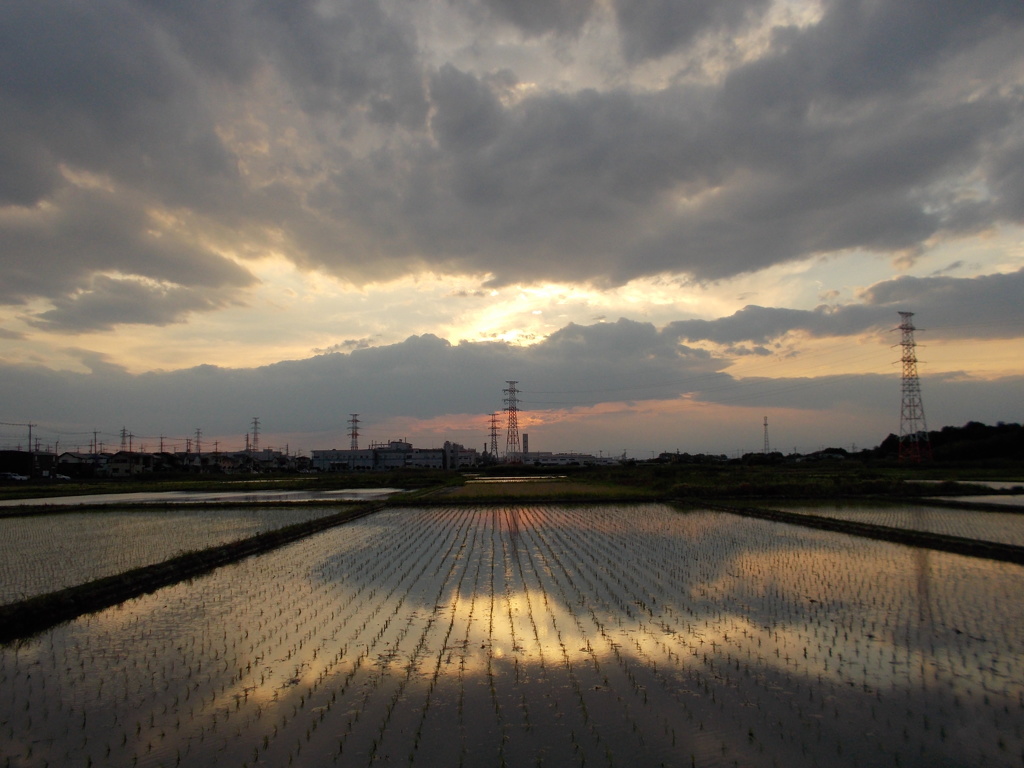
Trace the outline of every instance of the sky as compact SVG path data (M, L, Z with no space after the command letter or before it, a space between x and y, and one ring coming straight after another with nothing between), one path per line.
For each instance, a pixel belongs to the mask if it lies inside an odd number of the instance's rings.
M348 419L358 413L361 445L400 439L431 448L448 440L483 450L509 381L517 382L519 427L535 450L648 458L663 451L736 455L763 449L765 417L773 451L873 447L900 428L900 311L912 312L927 427L1021 421L1024 356L1024 8L1020 0L370 0L6 0L0 12L0 448L27 447L28 438L53 451L119 447L123 429L137 450L179 449L199 437L203 450L240 450L258 418L260 445L298 453L349 446Z

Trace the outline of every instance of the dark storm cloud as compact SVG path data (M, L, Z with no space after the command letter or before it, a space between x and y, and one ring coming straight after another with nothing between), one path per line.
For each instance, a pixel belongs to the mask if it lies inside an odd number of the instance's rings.
M847 336L872 331L886 331L900 324L899 311L915 312L915 322L927 327L929 338L963 338L994 339L1019 337L1024 323L1024 310L1020 304L1024 291L1024 269L1014 273L988 275L972 278L932 277L925 278L903 277L877 284L865 291L860 303L841 306L825 306L810 310L747 306L730 316L713 320L689 320L670 323L664 330L665 336L692 341L710 341L721 344L753 343L762 344L775 340L791 332L801 332L816 337Z
M827 2L815 24L770 31L768 47L751 60L726 54L713 78L696 85L682 77L660 90L634 87L631 66L694 51L698 40L714 38L727 48L733 35L767 19L765 0L723 5L705 0L621 2L612 10L625 58L608 62L619 86L573 90L571 83L522 83L504 60L489 69L489 36L475 47L475 70L435 60L430 28L418 28L414 10L371 0L323 2L118 0L104 3L11 0L0 9L0 206L3 300L51 299L67 312L74 292L88 289L95 274L110 271L193 287L221 287L229 301L252 279L216 254L204 234L235 241L239 253L265 254L269 245L301 266L318 266L356 283L396 277L416 269L491 273L497 283L560 279L612 284L663 272L718 279L817 254L857 248L912 256L933 238L972 233L1024 219L1024 145L1019 134L1024 98L1017 70L1024 45L1024 6L1018 0ZM591 0L548 2L451 2L449 12L501 18L524 33L500 43L527 59L531 49L557 63L596 58L584 28L606 18ZM167 215L163 226L154 227L152 211Z

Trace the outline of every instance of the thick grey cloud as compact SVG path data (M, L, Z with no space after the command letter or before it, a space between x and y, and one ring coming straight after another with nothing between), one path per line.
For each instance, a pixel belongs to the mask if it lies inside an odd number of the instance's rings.
M502 410L502 391L508 379L518 380L524 419L534 412L647 400L689 401L762 413L769 408L810 414L861 413L858 439L879 442L898 424L899 382L897 374L778 379L734 378L722 370L726 361L676 345L671 336L646 324L623 320L616 323L567 327L551 340L526 349L499 343L450 343L427 334L396 344L242 370L204 366L178 371L132 375L93 353L80 353L90 373L58 372L39 367L0 364L0 397L5 404L4 421L39 424L35 433L48 443L59 437L63 446L88 443L97 428L110 446L123 426L135 436L135 444L155 448L159 436L192 435L197 427L209 438L239 436L230 447L239 448L254 416L260 417L266 443L278 445L280 435L301 436L305 448L342 445L348 414L358 412L373 440L414 436L381 434L381 423L396 419L429 419L448 414L479 414L479 426L445 436L474 444L485 435L487 414ZM1022 377L980 382L959 374L921 378L931 426L1015 419ZM686 438L686 416L675 414L686 450L701 451L746 444L754 418L741 418L741 426L724 422L709 445ZM792 427L785 432L787 442L815 445L849 439L842 427L830 434L819 419L807 417L803 433ZM662 448L665 435L630 434L628 410L611 443L626 441L644 451Z
M65 304L74 300L76 289L93 290L94 275L112 272L193 288L222 289L229 297L232 290L251 284L254 278L236 263L200 246L177 230L155 231L162 229L139 204L106 192L68 189L55 198L56 206L8 215L0 211L0 250L4 255L0 285L0 300L17 305L33 295L52 296L55 301ZM143 322L126 314L126 322Z
M429 418L448 413L488 413L502 409L502 391L508 379L519 380L525 407L532 409L584 406L600 402L678 397L689 381L709 385L729 379L720 372L725 362L677 344L646 323L624 320L592 326L568 326L549 340L525 349L498 342L452 344L433 335L414 336L398 344L328 354L251 369L225 369L207 365L180 371L130 374L93 353L80 353L89 374L58 372L31 366L4 366L0 389L8 420L34 419L63 424L66 430L126 425L138 435L186 434L199 425L209 434L232 434L258 415L278 431L317 432L333 421L342 432L348 412L360 412L371 422L397 416Z
M0 8L0 172L0 280L4 302L18 303L33 297L50 298L64 312L78 290L89 290L95 273L113 271L190 286L220 287L228 292L224 300L207 302L207 309L222 305L236 289L252 282L247 273L209 248L208 235L242 249L263 247L260 232L277 227L303 235L301 196L290 190L290 205L280 206L281 197L238 151L238 138L249 141L242 130L264 81L280 81L289 100L273 109L314 116L326 112L339 121L354 109L375 124L411 124L422 129L426 113L425 89L410 31L386 18L376 2L352 1L330 12L313 3L228 2L219 4L146 2L76 3L59 0L17 1ZM320 170L271 163L271 175L313 174ZM143 313L125 322L163 322L167 315ZM154 210L182 222L154 221Z
M356 199L367 195L377 203L365 241L391 259L408 252L447 267L493 272L497 283L549 278L619 282L659 272L687 273L703 279L726 277L809 255L855 249L912 254L934 235L970 234L1001 221L1020 221L1020 184L1012 162L1019 144L1013 135L1024 105L1013 65L993 72L993 51L1007 52L1010 42L1023 43L1022 14L1015 5L991 4L937 18L926 5L872 4L871 9L840 3L829 5L820 24L777 34L777 46L763 57L735 68L719 86L678 86L647 94L621 88L537 94L505 102L503 90L487 79L446 66L432 79L434 144L389 146L387 159L376 156L347 166L323 191L335 212L362 210ZM975 80L994 78L992 87L976 87Z
M987 275L971 278L933 277L926 278L902 277L876 284L865 291L859 303L840 306L824 306L811 310L748 306L730 316L713 320L689 320L670 323L663 332L670 337L692 341L710 341L721 344L735 344L746 342L765 344L795 331L817 337L846 336L872 331L890 330L899 324L899 311L915 312L915 324L927 327L929 338L963 338L994 339L1019 337L1024 326L1024 310L1021 306L1021 298L1024 294L1024 268L1014 273Z
M704 32L733 32L753 13L768 8L768 0L748 0L722 3L715 0L616 0L614 6L624 55L630 62L659 57L689 45Z
M468 11L477 8L486 9L494 17L511 24L529 36L540 35L548 33L565 34L577 33L590 16L595 4L594 0L473 0L465 3Z
M6 303L48 298L64 313L97 274L116 272L193 288L221 287L228 302L252 280L210 243L226 244L242 255L277 251L301 266L318 266L354 282L392 278L418 268L493 274L495 284L556 279L612 284L662 271L713 280L844 248L913 254L929 242L1024 220L1022 154L1024 7L1017 0L825 2L820 19L805 26L762 30L766 46L754 56L725 55L700 80L688 77L699 40L734 46L733 35L769 22L764 0L732 4L638 0L604 13L592 1L449 3L445 12L473 16L467 28L484 31L487 18L502 18L501 31L454 51L473 66L445 62L423 10L369 0L322 2L114 0L107 3L11 0L0 12L0 207L0 283ZM680 73L655 87L641 87L645 62L679 55ZM565 69L534 82L507 67L526 58ZM576 62L602 59L608 66L578 89L571 80ZM610 19L623 49L594 51L616 35L588 33ZM172 311L136 317L149 323L182 316Z
M110 330L119 325L130 324L164 325L179 322L192 312L208 311L224 305L219 298L211 299L202 292L176 285L172 286L146 283L128 279L115 279L97 275L88 289L65 299L55 300L55 308L36 315L30 322L43 329L66 333L77 333Z

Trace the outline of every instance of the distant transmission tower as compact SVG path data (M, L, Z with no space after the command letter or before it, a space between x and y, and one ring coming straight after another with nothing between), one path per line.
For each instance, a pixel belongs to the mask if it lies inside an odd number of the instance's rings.
M508 415L507 420L506 461L516 463L520 460L521 452L518 418L518 392L516 388L518 381L507 380L508 387L503 390L505 409Z
M494 457L496 457L498 452L498 443L499 417L497 412L490 413L490 433L490 454Z
M911 319L914 313L900 311L901 323L899 329L902 333L902 396L898 456L900 461L918 462L931 458L931 451L921 394L917 365L914 334L915 328Z
M769 440L768 427L768 418L766 415L764 418L764 436L763 453L767 456L770 452Z
M358 418L358 414L354 413L350 414L350 418L348 422L349 426L350 442L350 450L358 450L358 441L359 433L358 426L360 422Z
M254 453L258 453L259 449L259 417L253 417L252 421L253 425L252 434L251 451Z

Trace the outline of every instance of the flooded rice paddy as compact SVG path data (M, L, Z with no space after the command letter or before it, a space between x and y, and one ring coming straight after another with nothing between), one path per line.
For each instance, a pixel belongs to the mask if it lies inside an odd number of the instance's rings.
M1024 568L715 512L681 512L662 505L397 509L382 512L0 649L0 766L376 766L660 766L1020 766L1024 757Z
M977 540L1024 546L1024 508L1020 513L1008 512L972 511L915 504L897 504L845 502L780 504L773 502L767 505L781 511L820 516L888 527L915 530Z
M280 507L261 506L210 510L180 508L167 510L129 509L8 517L0 518L0 605L43 594L165 560L184 552L202 549L250 537L262 532L336 513L339 508L322 506Z

